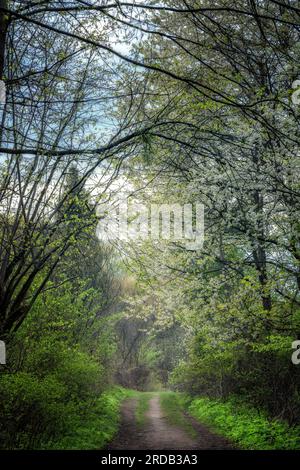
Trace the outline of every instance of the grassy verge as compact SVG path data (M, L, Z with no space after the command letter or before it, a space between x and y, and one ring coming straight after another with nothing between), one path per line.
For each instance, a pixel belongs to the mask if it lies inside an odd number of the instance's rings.
M160 404L166 418L171 425L177 426L183 429L193 438L194 438L198 435L188 419L184 414L184 403L182 399L181 395L174 392L160 392Z
M116 387L101 394L99 398L83 410L81 418L77 418L70 426L69 433L58 441L43 446L44 449L70 449L78 450L99 449L103 448L106 444L112 440L118 429L120 417L120 408L121 404L124 399L133 395L132 391L124 389L120 387Z
M146 415L149 409L150 398L151 399L153 395L153 393L149 392L135 392L135 395L138 400L138 401L135 414L136 422L139 427L141 427L146 423L147 417Z
M234 398L224 402L220 400L214 400L207 398L197 398L186 403L187 409L189 413L203 423L209 426L210 428L236 442L237 446L241 448L257 450L269 450L282 449L287 450L300 449L300 427L291 427L287 424L278 420L271 420L262 412Z

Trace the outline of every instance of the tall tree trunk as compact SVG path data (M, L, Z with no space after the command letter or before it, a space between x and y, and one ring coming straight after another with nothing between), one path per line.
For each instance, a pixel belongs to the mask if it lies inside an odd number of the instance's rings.
M264 310L270 311L272 307L272 302L271 297L268 291L268 284L267 261L266 252L264 244L265 234L265 228L264 199L263 195L259 189L254 192L254 197L255 211L258 217L256 226L257 236L255 242L255 247L253 251L253 255L256 269L258 273L258 279L260 284L262 305ZM257 170L258 175L260 171L261 162L259 154L259 148L254 152L253 161Z
M4 75L5 57L6 36L7 30L8 21L7 18L7 14L1 9L7 9L7 0L0 0L0 79L2 80Z

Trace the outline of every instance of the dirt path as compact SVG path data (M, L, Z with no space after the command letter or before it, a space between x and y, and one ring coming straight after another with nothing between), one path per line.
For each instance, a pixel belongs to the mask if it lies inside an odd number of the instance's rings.
M143 427L137 426L135 420L135 411L137 404L137 400L133 399L128 400L124 403L122 411L122 418L120 430L115 439L109 444L108 449L115 450L136 449L148 450L152 449L159 450L176 450L227 449L231 449L234 447L224 438L212 433L205 427L192 418L188 418L197 434L197 438L192 438L186 431L176 426L171 425L163 415L160 405L159 395L155 395L150 401L149 406L149 410L146 415L147 419Z

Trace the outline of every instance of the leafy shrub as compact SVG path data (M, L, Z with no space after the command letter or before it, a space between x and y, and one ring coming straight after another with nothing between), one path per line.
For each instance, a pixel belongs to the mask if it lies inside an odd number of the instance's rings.
M111 440L117 431L120 417L120 403L131 393L123 388L114 388L105 392L98 398L85 407L85 413L79 423L74 422L70 427L69 432L61 439L44 445L43 448L58 449L99 449L104 447Z
M68 425L68 418L72 412L74 407L70 402L66 402L66 387L53 376L47 376L41 380L26 372L19 372L12 374L2 374L0 381L0 392L1 396L0 413L1 417L0 434L1 447L6 449L19 448L34 448L38 447L42 437L45 438L65 432Z
M265 411L267 415L275 418L279 417L287 421L292 425L300 425L300 397L299 393L300 381L300 369L294 366L291 361L291 348L292 338L288 336L272 335L263 337L257 342L248 342L242 339L230 342L220 341L215 349L209 340L199 335L193 342L190 354L185 361L179 364L170 375L170 385L179 392L187 392L195 396L205 396L224 400L232 396L241 396L245 402Z
M2 448L27 449L39 448L46 442L54 440L66 434L70 428L78 427L87 409L95 403L105 386L101 384L102 368L93 357L75 348L70 348L65 343L51 342L47 343L44 339L25 359L23 363L23 371L2 374L0 378L0 387L1 399L0 410L1 422L0 433Z
M73 389L67 384L60 381L54 375L38 378L27 372L19 372L12 374L2 374L0 381L0 392L1 396L0 411L1 418L0 431L1 449L98 449L102 447L112 438L118 427L120 402L129 394L124 389L118 388L106 391L101 394L97 393L86 395L84 400L80 400L81 388L77 389L73 385L80 381L78 377L72 378ZM71 374L75 375L77 369L73 369ZM80 380L82 373L81 368L79 368Z

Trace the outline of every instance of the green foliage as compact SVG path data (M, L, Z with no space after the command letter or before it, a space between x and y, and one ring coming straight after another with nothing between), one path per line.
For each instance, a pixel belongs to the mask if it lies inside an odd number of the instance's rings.
M28 373L2 374L0 382L0 391L2 399L0 407L1 421L0 431L1 441L1 448L8 449L98 449L102 447L112 438L118 427L120 402L130 393L121 388L116 388L102 392L103 393L87 391L93 384L94 377L82 376L80 368L78 373L78 367L73 368L69 364L67 384L60 381L57 377L51 376L39 379ZM84 385L84 381L88 379L88 384ZM76 380L71 385L72 377Z
M38 379L31 374L23 372L13 374L2 374L0 380L0 386L1 402L0 409L1 419L0 436L1 448L9 449L28 448L39 448L42 438L47 439L65 432L70 422L70 417L75 410L75 406L71 401L67 400L67 388L53 376L48 376L42 379Z
M216 431L236 442L238 447L261 450L281 449L283 450L300 449L300 428L288 426L287 424L275 419L271 420L263 413L243 402L238 398L232 398L224 402L220 400L214 400L207 398L197 398L190 401L188 408L190 414L204 423L210 426Z
M129 396L131 392L119 387L116 387L101 394L101 397L95 399L88 404L83 402L84 412L80 420L74 416L70 426L64 436L59 440L46 444L44 448L57 449L99 449L104 447L114 436L118 429L120 414L120 405L125 398Z
M2 397L0 407L0 445L2 449L100 448L109 440L117 428L119 416L119 405L127 392L121 389L111 389L111 376L114 372L113 359L115 351L113 326L116 320L113 315L98 319L96 313L101 306L102 286L96 284L94 274L89 272L87 262L84 271L74 280L70 281L67 276L67 271L72 269L74 259L70 258L65 260L64 268L59 276L51 279L46 290L38 298L34 306L17 332L12 336L8 346L9 363L7 368L0 376L0 393ZM99 254L97 250L94 257L95 263Z
M300 404L298 391L300 384L300 370L291 363L291 337L280 335L272 335L255 342L242 339L238 341L226 342L222 341L213 343L203 334L193 338L192 344L188 358L177 366L170 375L170 383L177 391L185 391L194 395L206 395L213 398L225 399L233 394L241 396L250 403L263 410L270 416L279 416L293 424L299 422Z
M156 10L154 6L136 5L123 30L114 6L109 14L89 7L53 11L53 22L66 32L76 29L88 31L100 47L80 48L74 35L60 35L59 30L35 35L36 25L27 20L35 14L36 1L26 7L28 34L22 35L22 17L9 32L6 62L10 65L9 97L3 110L3 142L9 147L2 157L0 229L1 238L0 335L9 339L8 350L9 363L0 380L3 402L0 406L1 442L5 448L97 448L108 440L116 427L119 403L125 391L105 392L116 379L125 386L151 390L153 385L170 383L178 390L212 398L210 412L218 426L224 422L246 446L272 445L282 447L280 435L285 435L285 423L300 424L300 369L291 364L291 342L300 335L299 267L300 254L299 221L299 109L290 97L299 62L296 2L220 0L204 19L202 11L187 9L185 1L176 1L171 15L163 8L173 2L166 1ZM141 289L120 305L118 274L109 252L94 239L98 219L92 205L120 197L123 185L135 202L190 204L205 205L205 239L202 249L186 250L184 240L139 240L121 246L121 258L131 265ZM104 61L101 53L110 36L120 38L125 46L134 45L129 54L135 61ZM282 425L255 411L250 426L249 409L242 404L235 424L228 400L233 394L268 416L284 420ZM167 414L180 421L175 394L161 395ZM148 406L147 398L139 400L138 419L143 420ZM26 107L18 95L20 76ZM105 14L105 28L94 27L102 22ZM154 27L146 33L149 20Z
M102 372L101 367L94 359L87 354L76 349L66 348L65 344L52 343L53 350L46 350L42 341L41 348L33 351L27 364L28 371L1 374L0 380L0 393L3 398L0 411L2 427L1 432L1 441L6 448L42 448L44 443L63 435L73 426L77 426L80 421L102 392L105 384L101 383ZM29 372L30 368L35 373Z

